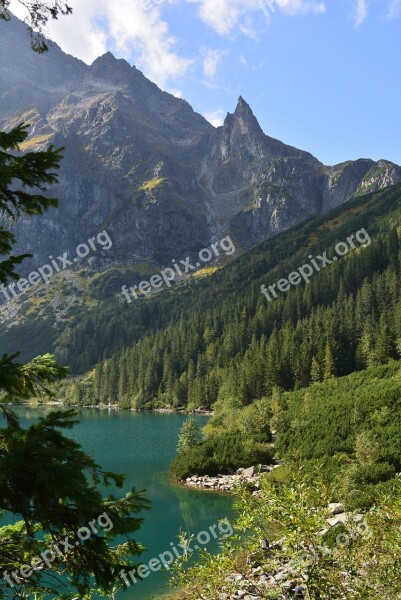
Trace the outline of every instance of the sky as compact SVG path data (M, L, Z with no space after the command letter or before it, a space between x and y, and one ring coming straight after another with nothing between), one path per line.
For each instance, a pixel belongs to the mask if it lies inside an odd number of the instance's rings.
M220 125L228 112L234 112L240 94L248 102L265 133L286 143L310 152L325 164L334 164L356 158L389 159L401 165L401 0L69 0L74 15L60 18L48 26L48 34L65 51L88 63L108 51L132 64L163 89L186 100L215 126ZM18 0L11 0L10 10L22 18L26 15Z

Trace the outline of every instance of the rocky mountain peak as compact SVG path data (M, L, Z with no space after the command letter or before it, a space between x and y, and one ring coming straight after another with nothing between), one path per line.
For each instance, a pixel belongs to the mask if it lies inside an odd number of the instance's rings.
M234 114L228 113L224 123L224 130L235 136L249 134L263 134L263 132L258 121L254 115L252 110L248 103L240 95Z
M118 59L109 51L97 58L92 64L90 68L90 75L93 77L106 80L110 82L119 84L126 83L132 76L134 69L125 59Z
M117 60L115 56L109 51L106 52L106 53L98 57L93 61L92 66L93 67L95 67L99 65L109 64L114 62Z
M238 102L235 111L234 115L246 114L252 116L253 116L253 113L251 109L249 104L246 102L242 96L239 96Z

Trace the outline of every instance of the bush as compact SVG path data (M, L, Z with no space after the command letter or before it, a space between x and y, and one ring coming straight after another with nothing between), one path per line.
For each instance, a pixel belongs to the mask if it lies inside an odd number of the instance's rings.
M376 484L387 481L395 476L395 467L385 462L382 463L365 465L360 466L357 470L354 475L354 480L356 485L362 486L366 484Z
M349 510L367 510L374 504L380 501L380 495L384 492L389 492L398 481L394 478L395 470L393 466L384 462L379 464L367 465L351 466L348 471L344 473L343 484L340 494L340 499Z
M171 467L173 474L180 479L184 479L193 475L215 475L228 473L241 467L247 467L258 464L271 464L273 457L273 450L271 446L263 442L264 437L256 436L252 439L247 436L232 433L210 438L176 457L173 461Z

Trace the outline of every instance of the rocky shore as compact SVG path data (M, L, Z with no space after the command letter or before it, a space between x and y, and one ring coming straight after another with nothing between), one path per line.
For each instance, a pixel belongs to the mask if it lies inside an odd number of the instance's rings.
M196 475L188 478L184 482L186 486L207 490L212 490L222 492L230 492L234 491L235 487L241 484L245 484L251 487L256 494L260 486L260 478L263 473L267 473L280 466L279 463L273 466L263 465L254 466L247 468L239 468L234 474L213 476L200 476Z

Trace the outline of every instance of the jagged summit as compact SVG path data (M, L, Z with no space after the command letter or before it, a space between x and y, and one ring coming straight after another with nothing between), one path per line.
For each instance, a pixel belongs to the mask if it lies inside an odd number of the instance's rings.
M252 110L247 102L240 96L234 113L228 113L223 125L225 132L231 131L234 135L238 134L240 135L256 133L264 134Z
M242 96L239 96L239 97L235 111L235 113L233 114L240 112L245 112L243 111L249 112L252 114L253 114L249 104L248 104Z
M107 51L107 52L102 55L101 55L94 60L90 66L92 67L90 68L96 67L100 65L111 64L115 63L118 59L113 55L111 51Z
M116 66L117 64L123 66L127 66L131 69L136 69L136 67L129 64L127 60L120 58L115 57L111 51L107 51L107 52L100 56L95 59L89 68L100 65L112 65Z
M124 59L118 59L109 51L96 59L95 60L90 67L90 75L99 77L110 81L117 84L126 83L132 75L133 70L130 64Z

